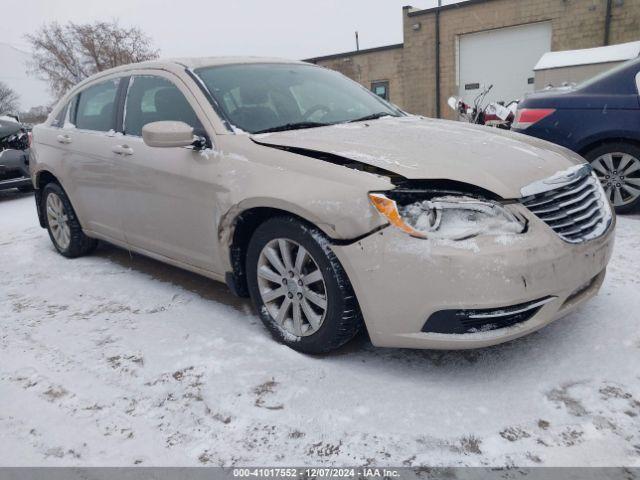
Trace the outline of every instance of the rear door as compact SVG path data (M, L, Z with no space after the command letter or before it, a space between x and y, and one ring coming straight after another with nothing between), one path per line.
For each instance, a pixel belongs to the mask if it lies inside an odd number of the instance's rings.
M124 240L117 196L115 189L114 167L113 162L116 155L112 150L117 143L116 124L117 102L120 78L111 78L91 85L74 97L69 106L66 121L56 140L67 147L68 162L64 165L63 182L83 223L83 227L104 237L121 242Z
M118 141L123 150L116 160L116 168L119 185L118 197L122 207L124 232L128 243L132 246L207 270L214 270L214 248L216 236L215 198L216 190L213 184L218 162L213 152L197 152L191 147L169 148L148 147L142 140L142 127L148 123L165 120L182 121L193 127L195 135L208 136L204 126L206 117L181 79L162 71L151 72L132 76L127 87L127 96L124 109L123 131L125 135Z

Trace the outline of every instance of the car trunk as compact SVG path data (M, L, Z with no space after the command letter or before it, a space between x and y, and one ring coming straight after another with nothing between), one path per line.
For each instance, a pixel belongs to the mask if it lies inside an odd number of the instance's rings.
M540 92L529 96L520 104L519 108L545 108L564 109L585 110L596 109L606 111L606 110L627 109L640 109L640 104L638 95L627 94L619 95L611 94L587 93L576 90L567 90L565 91L558 91Z

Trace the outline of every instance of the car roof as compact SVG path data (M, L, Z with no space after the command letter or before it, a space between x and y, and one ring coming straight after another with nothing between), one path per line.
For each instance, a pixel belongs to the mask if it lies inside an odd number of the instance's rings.
M215 57L196 57L176 58L165 60L168 62L180 64L192 69L212 66L216 66L236 64L268 63L287 64L304 64L305 62L274 57L244 56L219 56Z
M193 69L212 66L216 66L240 64L262 64L266 63L281 64L309 64L302 61L271 57L245 56L218 56L216 57L188 57L161 59L128 64L120 66L100 72L100 74L107 74L139 68L165 68L168 66L180 66Z
M91 76L78 83L67 95L73 94L87 85L111 74L124 73L131 70L140 69L165 69L174 70L178 68L182 69L186 68L190 69L194 69L212 66L234 65L241 64L266 64L264 63L279 64L316 65L298 60L293 60L274 57L244 56L217 56L215 57L189 57L161 59L140 62L123 65L102 71Z

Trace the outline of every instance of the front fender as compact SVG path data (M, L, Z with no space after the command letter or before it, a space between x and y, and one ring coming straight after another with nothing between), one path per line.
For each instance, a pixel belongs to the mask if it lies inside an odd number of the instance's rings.
M601 132L598 132L581 140L576 149L583 156L590 150L597 145L607 141L631 141L635 143L640 143L640 131L636 131L623 129L618 129L614 130L609 130Z
M248 198L232 206L222 215L218 229L218 244L221 248L220 255L220 260L227 269L231 266L229 262L234 235L238 221L247 213L261 209L268 209L285 214L292 214L317 227L332 240L343 241L366 234L386 224L385 220L379 215L364 195L364 199L353 200L348 206L336 201L313 200L307 205L272 197L256 197Z
M234 226L237 220L244 213L250 210L258 208L267 208L281 211L295 215L316 226L322 230L325 234L331 238L336 238L340 237L335 224L323 218L307 208L301 205L278 198L260 197L255 197L246 199L228 209L226 213L222 216L219 228L219 236L221 240L230 232L232 234Z
M213 156L215 163L211 171L211 181L217 190L215 219L217 224L219 259L223 271L228 271L229 252L237 221L243 213L258 208L267 208L295 215L318 227L331 239L344 241L361 236L386 223L368 200L368 191L389 189L393 187L389 180L381 176L348 168L305 156L257 145L245 136L231 136L223 140L218 138L219 150Z

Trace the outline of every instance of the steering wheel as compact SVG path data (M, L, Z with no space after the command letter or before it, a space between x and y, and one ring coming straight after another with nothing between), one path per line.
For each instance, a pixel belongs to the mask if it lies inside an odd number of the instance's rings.
M312 107L303 115L303 119L306 121L314 114L319 111L324 111L324 113L323 117L331 111L329 108L324 105L319 104Z

